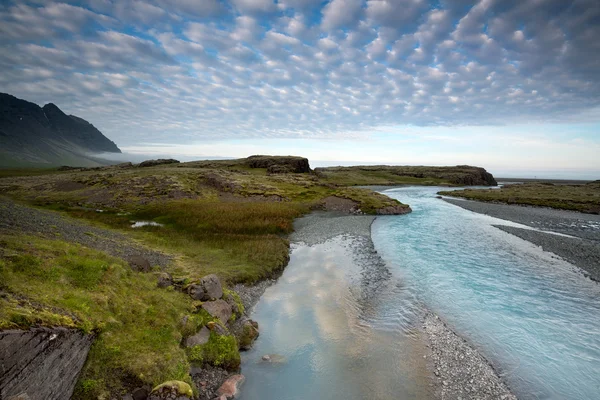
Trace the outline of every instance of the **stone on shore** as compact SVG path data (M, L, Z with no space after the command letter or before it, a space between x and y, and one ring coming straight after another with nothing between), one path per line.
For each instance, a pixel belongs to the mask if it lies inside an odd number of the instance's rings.
M231 305L225 301L220 299L218 300L206 302L202 304L202 308L208 312L212 316L219 319L223 324L227 323L232 315Z
M245 380L244 376L240 374L236 374L228 378L221 386L216 393L220 396L219 399L224 400L232 399L238 396L241 386Z
M193 284L188 288L188 292L193 299L202 301L206 301L214 299L220 299L223 295L223 291L221 283L218 277L214 274L210 274L202 278L198 284Z

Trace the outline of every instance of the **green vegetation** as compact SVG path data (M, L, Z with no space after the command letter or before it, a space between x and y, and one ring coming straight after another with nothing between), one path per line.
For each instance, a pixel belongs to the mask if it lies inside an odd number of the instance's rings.
M589 213L600 213L600 182L597 181L581 185L557 185L550 183L531 183L507 185L499 189L489 190L475 189L468 189L457 191L444 191L438 193L442 195L467 198L467 199L491 202L549 207L559 209L571 210Z
M48 240L28 236L0 235L0 289L4 295L0 297L0 329L27 328L34 325L75 327L97 335L77 388L75 398L94 398L107 392L118 393L126 380L155 385L170 379L189 381L188 371L189 365L184 351L179 345L183 334L180 320L194 309L188 296L172 290L157 289L154 275L133 272L124 261L84 247L57 240Z
M208 364L221 367L231 371L237 370L240 366L241 360L238 348L238 344L235 337L231 335L220 335L212 331L209 340L206 344L193 346L189 351L189 358L191 362L201 365Z

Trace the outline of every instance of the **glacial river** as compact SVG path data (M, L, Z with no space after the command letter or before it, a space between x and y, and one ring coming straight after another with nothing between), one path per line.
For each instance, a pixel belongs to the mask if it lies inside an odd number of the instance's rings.
M293 243L290 263L277 283L269 288L251 315L263 328L254 349L243 355L242 371L247 380L242 390L242 399L402 399L431 397L429 376L425 366L422 341L415 330L421 310L426 307L442 317L453 330L465 338L489 360L519 399L598 399L600 391L600 285L585 278L571 265L529 243L494 228L493 224L515 225L504 221L467 211L435 198L435 194L440 188L409 187L388 190L384 193L412 206L414 212L409 215L378 217L372 225L372 238L376 249L386 263L384 267L369 255L361 255L362 242L345 235L316 244ZM271 362L260 361L263 354L275 354Z

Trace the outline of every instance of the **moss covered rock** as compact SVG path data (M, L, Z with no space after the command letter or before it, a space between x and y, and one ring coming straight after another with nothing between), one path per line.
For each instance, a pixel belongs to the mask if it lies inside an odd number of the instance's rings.
M239 342L239 346L241 350L249 350L252 346L254 342L259 335L258 322L251 320L246 320L242 325L241 331L238 337Z
M223 368L232 371L238 370L241 362L237 340L233 335L219 335L213 330L210 335L208 343L191 347L188 351L188 358L193 364L202 365L209 365Z
M155 387L148 398L148 400L189 400L193 398L193 393L192 389L190 385L186 383L181 381L173 380L174 381L169 381Z

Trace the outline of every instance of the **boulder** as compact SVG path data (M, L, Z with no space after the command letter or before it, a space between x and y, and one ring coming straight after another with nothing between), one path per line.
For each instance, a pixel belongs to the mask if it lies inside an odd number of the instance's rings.
M221 283L219 279L215 274L211 274L206 276L201 279L199 283L190 285L188 289L188 292L193 299L202 301L206 301L214 299L220 299L223 295L223 291Z
M206 302L202 304L202 308L208 312L212 316L219 319L223 324L226 324L231 316L232 316L232 312L231 307L226 301L220 299L218 300Z
M249 319L249 320L244 321L238 340L240 349L243 350L249 350L252 346L254 342L259 335L258 323L255 321Z
M193 392L191 388L187 383L180 381L174 381L176 380L166 382L154 388L150 394L147 400L191 400L193 397Z
M263 362L275 364L282 364L286 362L287 360L284 356L276 354L267 354L260 357Z
M209 340L211 331L205 326L203 326L200 330L199 332L192 336L188 337L185 341L185 346L189 348L197 345L201 345L206 344Z
M137 255L132 255L127 258L128 263L132 270L139 272L148 272L151 270L151 266L149 261L145 258L143 256Z
M237 375L233 375L226 380L217 391L217 395L220 396L219 399L226 399L224 400L232 399L238 396L240 391L241 386L245 380L244 376L240 374L235 374Z
M158 279L157 286L160 288L165 288L173 285L173 280L172 276L168 273L164 272L162 272L158 275Z

